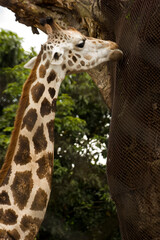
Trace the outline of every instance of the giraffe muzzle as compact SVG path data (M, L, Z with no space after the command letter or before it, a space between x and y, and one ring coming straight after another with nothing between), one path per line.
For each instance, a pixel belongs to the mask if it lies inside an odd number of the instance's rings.
M111 50L111 52L109 56L109 60L112 61L117 61L121 59L122 59L123 55L123 52L121 50L117 49L113 50Z
M117 43L111 41L107 41L107 43L105 45L106 48L109 49L109 61L116 61L121 59L123 55L123 52L117 48L119 48L119 47Z

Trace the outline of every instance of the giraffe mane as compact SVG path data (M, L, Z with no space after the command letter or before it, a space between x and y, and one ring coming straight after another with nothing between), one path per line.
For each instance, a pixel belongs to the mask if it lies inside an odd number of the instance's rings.
M15 121L14 125L14 129L11 136L11 140L5 157L5 160L0 171L0 185L2 185L5 178L8 172L12 161L16 146L15 143L17 140L21 126L22 121L25 109L29 104L29 90L31 86L31 85L36 79L36 71L41 59L41 56L43 52L42 48L41 46L41 50L38 56L32 71L31 72L27 80L24 85L21 98L20 97L19 106L17 112Z

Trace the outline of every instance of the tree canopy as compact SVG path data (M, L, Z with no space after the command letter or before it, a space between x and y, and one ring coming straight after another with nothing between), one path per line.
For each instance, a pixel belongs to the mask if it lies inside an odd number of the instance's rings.
M109 195L109 191L105 171L105 166L98 163L100 156L106 159L106 153L110 116L98 90L88 74L84 74L70 75L66 77L60 89L59 97L57 103L57 109L55 123L55 154L52 193L46 217L40 231L37 239L58 240L70 240L74 239L81 240L119 240L118 224L115 207ZM21 94L22 86L28 75L29 71L23 68L24 63L35 54L33 49L29 52L25 52L21 45L21 39L14 33L7 31L1 30L0 35L0 71L0 83L4 85L1 87L0 116L0 160L2 164L10 138L19 98Z

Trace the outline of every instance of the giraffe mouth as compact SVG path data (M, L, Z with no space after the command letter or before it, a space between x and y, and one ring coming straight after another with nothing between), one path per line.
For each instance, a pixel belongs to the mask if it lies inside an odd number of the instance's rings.
M112 61L116 61L122 59L123 55L123 52L120 50L116 48L117 49L112 50L111 55L110 53L109 60Z
M118 44L114 42L110 41L107 41L107 44L105 44L106 47L109 51L109 55L108 53L109 57L109 61L117 61L121 59L122 59L123 55L123 53L119 48Z

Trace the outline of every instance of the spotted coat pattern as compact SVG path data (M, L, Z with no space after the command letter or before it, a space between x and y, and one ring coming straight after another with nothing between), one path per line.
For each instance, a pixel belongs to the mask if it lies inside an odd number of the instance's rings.
M54 122L56 107L56 102L60 85L66 73L84 71L94 67L101 63L114 58L120 54L119 50L113 50L118 47L114 42L98 40L86 37L74 29L67 30L63 30L54 25L55 32L47 32L49 36L47 43L43 45L35 63L34 67L29 77L24 86L15 123L15 128L11 139L11 143L7 152L6 159L0 173L3 177L0 176L0 240L33 240L37 234L45 213L50 195L53 164L54 138ZM45 29L52 29L48 25Z
M49 198L51 187L51 180L53 164L54 136L54 128L55 104L58 92L57 83L59 88L59 80L56 80L56 74L48 66L46 69L45 63L47 66L47 60L42 54L41 63L38 67L35 81L31 85L29 93L29 104L24 112L20 130L10 170L5 178L1 187L0 188L0 240L14 239L17 240L29 240L34 239L44 217ZM46 79L45 84L44 83L44 78Z

